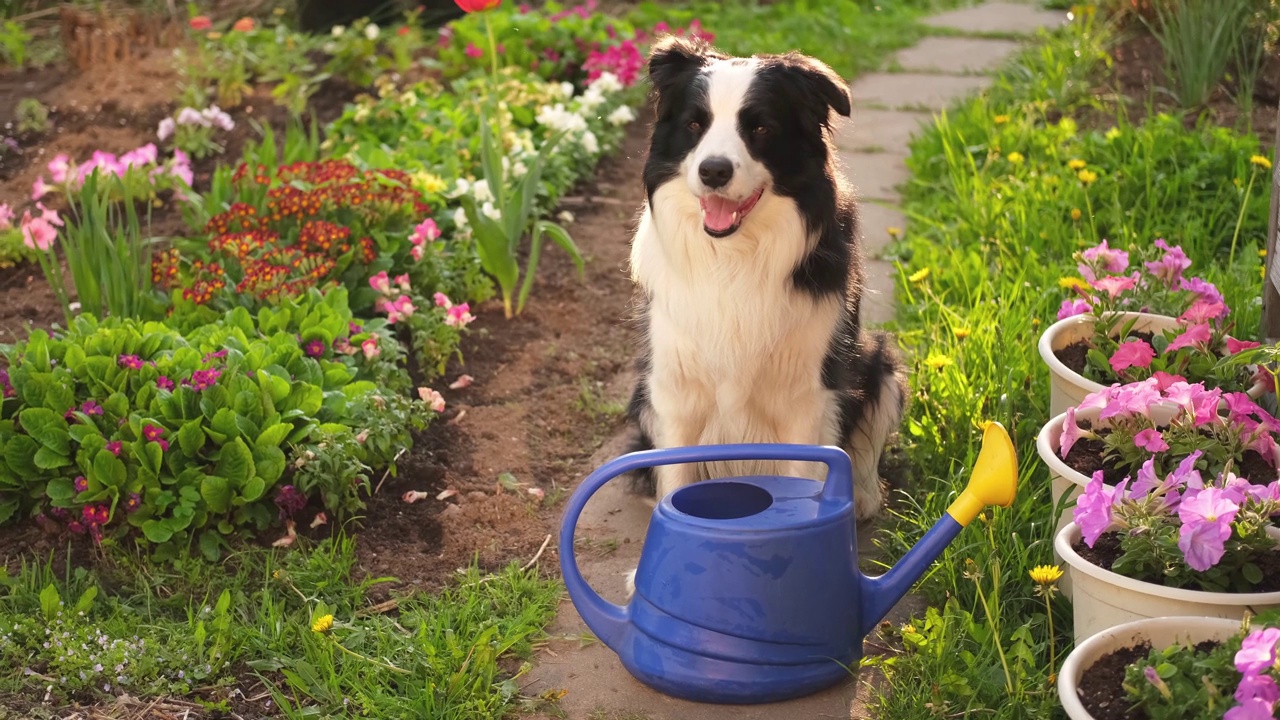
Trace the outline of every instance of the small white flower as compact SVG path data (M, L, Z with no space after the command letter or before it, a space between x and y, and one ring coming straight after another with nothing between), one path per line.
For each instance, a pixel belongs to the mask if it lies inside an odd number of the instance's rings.
M375 40L379 37L380 29L375 23L371 23L365 27L364 32L365 37L370 41Z
M456 182L455 190L453 194L454 197L465 195L471 193L472 186L470 182L463 178L459 178Z
M495 198L488 184L487 180L483 179L476 181L472 187L473 194L476 200L480 202L486 202L493 201Z
M563 224L572 224L575 220L573 213L567 210L563 210L556 216L561 222Z
M580 112L590 114L598 106L605 103L606 99L602 92L593 84L579 99Z
M629 106L623 105L614 110L607 119L609 123L615 126L622 126L635 120L635 113Z
M591 85L591 89L596 89L602 93L613 93L620 92L623 88L621 83L616 74L609 72L603 72Z
M331 31L332 36L336 38L341 37L344 35L346 28L342 25L335 25Z
M482 206L482 213L486 216L495 221L501 221L502 217L501 212L490 202L484 202Z
M588 130L583 135L581 139L583 148L589 153L593 155L599 153L600 149L598 141L594 133Z
M572 98L574 94L575 90L573 83L565 81L567 82L561 82L559 88L561 94L567 99Z
M511 172L514 177L519 178L527 174L527 168L522 161L517 161L512 168Z
M453 217L455 224L460 228L465 228L468 224L468 220L464 209L460 207L454 212Z

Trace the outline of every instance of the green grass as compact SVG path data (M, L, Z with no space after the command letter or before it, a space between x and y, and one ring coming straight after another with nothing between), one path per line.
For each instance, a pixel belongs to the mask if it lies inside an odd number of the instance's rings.
M109 702L122 691L145 698L175 696L215 709L228 709L233 699L266 685L275 718L336 716L473 720L501 717L519 699L515 680L499 668L500 658L526 655L552 616L560 596L560 584L513 566L493 576L471 571L444 592L400 597L391 605L374 605L368 594L387 579L356 580L355 540L340 538L310 548L285 551L245 550L218 566L196 561L172 572L122 554L106 557L93 571L29 562L14 576L0 578L0 699L39 701L47 691L59 702ZM317 618L333 616L333 627L322 633L312 628Z
M890 52L913 45L932 30L916 22L919 18L931 12L971 3L960 0L886 0L877 3L851 0L787 0L765 3L754 0L724 2L697 1L679 4L646 2L633 11L630 19L639 27L652 27L663 20L673 27L684 27L694 18L715 35L715 46L733 55L747 56L758 53L777 53L798 50L827 62L846 79L877 69Z
M1080 128L1071 116L1097 118L1111 111L1089 94L1092 76L1106 66L1107 31L1087 18L1041 41L1008 65L990 91L950 110L912 143L904 202L909 232L893 250L900 265L897 334L914 359L913 398L903 440L922 487L904 501L884 542L896 558L928 529L962 488L978 449L980 421L999 420L1014 434L1020 461L1020 490L1013 507L987 513L949 547L919 587L935 607L901 634L910 651L886 663L890 684L877 717L890 720L963 716L1004 719L1061 717L1051 673L1069 649L1070 605L1059 595L1052 602L1053 634L1044 602L1027 572L1036 565L1052 564L1051 533L1055 517L1047 473L1034 449L1035 435L1047 419L1048 377L1035 345L1066 295L1058 280L1077 275L1072 255L1106 238L1114 245L1151 245L1158 237L1182 246L1194 262L1189 274L1205 276L1224 292L1242 339L1257 335L1261 288L1259 254L1267 228L1267 172L1249 161L1260 145L1256 138L1206 126L1187 129L1179 118L1155 117L1136 127L1119 116L1097 128ZM1085 161L1087 183L1069 162ZM1226 266L1233 241L1238 246L1235 266Z

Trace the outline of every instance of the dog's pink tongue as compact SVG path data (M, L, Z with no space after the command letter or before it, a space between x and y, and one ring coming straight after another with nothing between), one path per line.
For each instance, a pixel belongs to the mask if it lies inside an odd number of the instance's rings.
M734 223L734 213L738 207L737 203L725 198L713 195L701 198L701 206L704 212L704 224L708 229L719 232L730 229Z

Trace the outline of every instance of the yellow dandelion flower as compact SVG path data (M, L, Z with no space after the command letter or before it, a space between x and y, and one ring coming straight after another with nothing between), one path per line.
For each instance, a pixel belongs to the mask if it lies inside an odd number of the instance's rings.
M1113 140L1121 134L1120 130L1116 127L1112 127L1104 135L1105 139L1109 141Z
M885 227L887 232L892 238L897 238L901 236L902 232L901 228L894 226Z
M946 367L953 365L954 361L949 356L938 354L931 354L926 358L925 363L931 369L938 371Z
M1079 158L1073 159L1068 162L1068 166L1070 169L1078 171L1086 167L1087 163Z
M1097 173L1086 169L1087 170L1080 170L1077 176L1080 181L1087 186L1096 181L1098 177Z
M1250 158L1250 162L1254 165L1261 167L1265 169L1269 169L1273 166L1271 160L1264 156L1260 155L1254 155Z
M966 338L971 335L971 330L966 327L956 328L952 331L957 339L962 339Z
M1063 573L1062 569L1058 566L1040 565L1028 572L1033 581L1042 586L1047 586L1057 582L1062 577Z
M997 125L1005 124L1010 121L1010 116L1006 114L1000 114L993 117L993 122Z
M1265 258L1267 255L1267 249L1263 248L1258 250L1258 256L1261 258Z
M328 632L332 629L334 622L334 618L332 614L326 614L316 619L311 626L313 632L322 634Z
M1090 287L1087 282L1081 278L1073 277L1064 277L1059 279L1058 284L1060 288L1073 290L1077 289L1082 290L1086 290Z
M1041 324L1041 320L1038 318L1032 318L1032 323L1033 327L1037 327L1038 328Z
M1071 208L1070 215L1073 221L1078 221L1082 216L1082 211L1078 208Z
M919 270L909 276L909 281L913 283L919 283L926 279L930 274L930 269L926 267Z
M1008 154L1007 158L1009 162L1016 165L1021 163L1025 160L1024 156L1020 153L1016 151Z

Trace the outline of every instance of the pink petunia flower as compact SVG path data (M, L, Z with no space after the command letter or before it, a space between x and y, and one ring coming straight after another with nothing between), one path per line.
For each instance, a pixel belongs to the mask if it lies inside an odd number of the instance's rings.
M1094 435L1080 427L1076 419L1077 407L1067 409L1062 428L1059 453L1061 457L1066 458L1073 446L1081 439Z
M1113 299L1117 297L1122 293L1135 287L1140 277L1137 273L1127 276L1109 276L1092 280L1090 282L1091 287L1107 293L1108 297Z
M1162 239L1158 239L1155 244L1159 248L1166 251L1158 261L1144 263L1147 270L1171 288L1176 287L1181 278L1184 271L1190 267L1191 261L1180 246L1170 246Z
M1057 314L1057 319L1060 320L1090 312L1092 308L1086 300L1078 298L1069 298L1064 300Z
M1122 250L1110 248L1107 240L1103 240L1099 245L1083 252L1083 259L1087 262L1079 266L1080 271L1086 280L1092 281L1096 279L1093 272L1093 267L1099 267L1107 272L1115 274L1124 272L1129 264L1129 253Z
M1197 571L1202 572L1217 564L1225 553L1225 542L1232 534L1231 523L1239 510L1239 505L1226 496L1223 488L1209 487L1200 490L1188 491L1179 505L1178 516L1183 524L1180 529L1178 547L1183 553L1188 566Z
M1171 342L1167 347L1166 352L1174 352L1183 348L1193 347L1198 344L1203 345L1207 345L1211 338L1211 331L1208 325L1204 323L1198 323L1187 327L1185 331Z
M1148 368L1156 353L1147 342L1140 340L1132 340L1120 344L1117 349L1108 360L1113 371L1118 374L1123 371L1132 367Z
M1252 631L1242 642L1241 648L1234 657L1234 663L1237 670L1244 675L1256 675L1267 671L1276 663L1277 657L1276 647L1280 640L1280 628L1265 628Z
M1147 428L1137 433L1134 438L1135 446L1153 453L1163 452L1169 449L1169 445L1164 441L1163 437L1159 431L1151 428Z
M1099 537L1110 528L1113 520L1112 509L1116 489L1105 485L1102 471L1096 471L1086 486L1085 493L1079 496L1073 514L1073 520L1080 527L1084 541L1089 547L1093 547Z
M1261 343L1252 341L1243 341L1227 336L1225 340L1228 354L1234 355L1246 350L1260 347Z
M1198 297L1179 318L1183 323L1190 324L1206 323L1209 321L1224 318L1227 314L1227 308L1223 303Z
M1259 698L1254 698L1245 701L1238 705L1229 709L1223 717L1223 720L1274 720L1273 709L1276 703L1269 703Z

